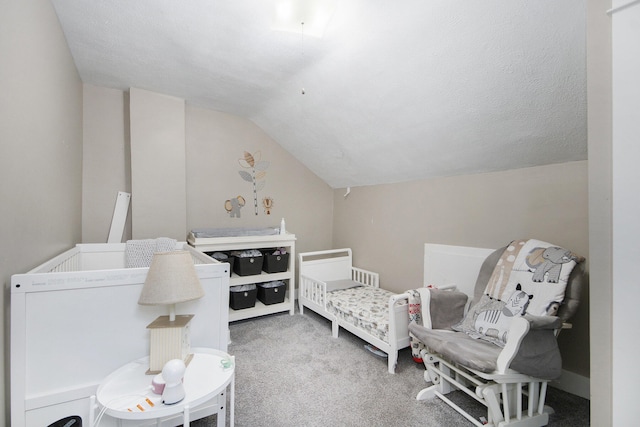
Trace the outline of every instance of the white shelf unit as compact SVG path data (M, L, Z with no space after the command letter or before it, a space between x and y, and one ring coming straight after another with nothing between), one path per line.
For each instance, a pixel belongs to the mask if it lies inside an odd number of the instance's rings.
M238 310L229 309L229 322L236 321L280 312L289 311L293 316L295 308L295 244L296 238L294 234L288 233L282 235L224 237L194 238L190 235L187 242L196 249L202 252L229 251L238 250L274 248L285 247L289 255L289 263L287 271L279 273L267 273L263 271L260 275L239 276L232 272L230 280L230 286L267 282L277 280L285 281L288 285L284 303L265 305L257 299L255 307Z

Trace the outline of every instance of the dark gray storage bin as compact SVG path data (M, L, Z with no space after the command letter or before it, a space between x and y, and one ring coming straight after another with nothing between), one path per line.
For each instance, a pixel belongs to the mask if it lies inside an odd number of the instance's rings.
M257 286L257 297L263 304L268 305L280 303L284 302L286 293L286 283L282 281L272 281L274 282L259 283Z
M274 255L275 249L271 249L269 250L263 250L263 256L264 258L263 263L262 270L268 273L276 273L283 272L287 271L289 263L289 254L287 253Z
M234 257L233 270L234 273L240 276L244 276L261 274L263 261L263 256L257 256L255 257Z
M257 292L258 294L257 286L254 284L250 284L244 285L233 286L229 288L230 290L229 307L235 310L239 310L254 307L256 302Z
M235 251L230 254L234 257L234 262L233 269L234 273L240 276L256 275L261 274L263 261L263 257L261 252L257 250L248 250L244 251Z

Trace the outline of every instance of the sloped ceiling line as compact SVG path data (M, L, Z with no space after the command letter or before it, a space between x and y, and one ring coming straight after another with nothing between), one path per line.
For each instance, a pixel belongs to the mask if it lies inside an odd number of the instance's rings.
M193 0L185 3L171 0L52 0L83 82L123 90L133 86L186 99L188 103L249 118L333 188L339 188L413 180L439 176L492 171L586 159L586 97L585 4L578 0L557 1L497 0L478 2L450 0L388 2L365 0L340 1L322 38L305 37L302 47L300 34L270 30L273 3L263 0Z

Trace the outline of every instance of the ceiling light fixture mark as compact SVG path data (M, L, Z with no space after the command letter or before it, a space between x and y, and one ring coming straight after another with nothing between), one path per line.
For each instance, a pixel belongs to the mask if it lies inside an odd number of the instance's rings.
M315 37L322 38L335 10L337 1L333 0L276 0L274 4L272 24L272 29L280 31L287 31L296 33L299 28L300 21L304 20L306 24L306 34Z

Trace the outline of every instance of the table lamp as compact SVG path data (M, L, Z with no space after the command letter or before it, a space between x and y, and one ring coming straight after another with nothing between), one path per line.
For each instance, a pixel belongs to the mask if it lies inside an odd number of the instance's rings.
M169 315L160 316L146 327L150 330L149 369L146 374L156 374L160 372L167 361L174 359L181 359L187 365L193 356L190 351L189 323L194 315L175 315L175 304L201 298L205 294L197 275L191 255L186 251L173 251L154 253L138 303L142 305L169 305Z

